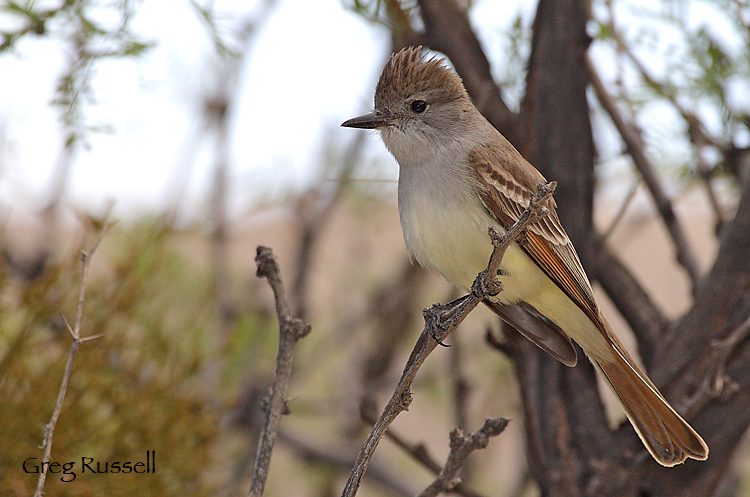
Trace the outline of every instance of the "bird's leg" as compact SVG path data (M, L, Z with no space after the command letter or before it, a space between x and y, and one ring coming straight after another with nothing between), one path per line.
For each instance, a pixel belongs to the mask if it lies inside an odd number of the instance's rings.
M438 344L445 347L450 346L442 341L446 333L450 328L453 321L460 315L461 315L469 303L471 299L475 298L472 294L468 294L445 304L435 304L430 308L425 310L425 313L429 314L430 326L430 335Z

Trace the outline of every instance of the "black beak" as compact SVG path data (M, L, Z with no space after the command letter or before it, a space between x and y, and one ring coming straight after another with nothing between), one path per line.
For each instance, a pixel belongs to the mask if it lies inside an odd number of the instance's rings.
M341 126L345 127L365 129L375 129L387 126L394 121L391 117L376 112L372 112L367 114L350 119L344 122Z

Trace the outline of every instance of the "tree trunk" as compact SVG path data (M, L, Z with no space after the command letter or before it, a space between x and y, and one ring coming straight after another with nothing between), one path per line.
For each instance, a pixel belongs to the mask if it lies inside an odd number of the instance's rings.
M559 215L585 266L589 266L592 226L592 205L594 149L586 91L588 79L585 69L586 53L590 40L585 31L588 14L579 0L540 0L533 28L532 49L527 77L527 88L522 107L522 154L548 178L559 182L555 197L559 210ZM578 347L579 364L574 368L567 368L509 329L513 359L516 365L523 398L530 470L545 496L579 496L604 490L592 461L606 459L614 442L598 392L594 369Z
M596 236L592 221L594 148L586 89L590 82L586 55L590 40L586 33L588 3L581 0L540 0L534 25L526 92L520 117L511 116L497 89L490 89L489 66L465 14L454 0L418 0L425 33L412 32L412 37L449 56L474 101L493 124L515 144L526 158L548 178L559 183L555 196L561 219L590 277L598 278L639 338L649 375L662 392L706 440L711 450L707 462L689 461L675 468L663 468L650 458L627 421L615 430L610 429L599 397L594 369L578 348L579 362L575 368L565 367L510 329L506 349L516 365L524 407L529 467L544 496L707 496L730 495L735 482L727 471L732 456L750 422L750 318L750 183L746 182L735 219L724 228L718 257L710 273L699 283L693 307L674 327L661 313L641 286Z

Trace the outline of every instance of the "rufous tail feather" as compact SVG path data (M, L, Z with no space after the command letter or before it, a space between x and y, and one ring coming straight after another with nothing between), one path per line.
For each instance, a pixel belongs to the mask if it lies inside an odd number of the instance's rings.
M592 357L594 363L600 370L619 398L627 415L643 443L656 461L665 466L669 467L682 463L688 458L704 461L708 456L708 446L692 428L667 402L658 390L648 378L635 364L615 337L613 359L603 359Z

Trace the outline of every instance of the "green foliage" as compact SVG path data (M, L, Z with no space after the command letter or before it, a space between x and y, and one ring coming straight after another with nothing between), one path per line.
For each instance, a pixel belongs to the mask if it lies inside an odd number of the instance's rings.
M502 52L504 56L502 73L498 79L498 85L502 87L508 104L511 108L520 109L526 84L524 71L518 70L527 66L530 54L531 40L531 31L528 26L524 26L521 13L516 13L502 32Z
M682 2L663 2L647 7L622 7L617 24L613 22L611 13L600 4L595 4L594 11L599 13L595 39L601 41L600 49L609 46L614 59L618 60L618 78L622 92L617 96L635 113L636 121L643 124L646 142L669 144L673 150L664 157L681 156L678 164L659 163L688 179L695 177L697 168L695 147L707 144L695 144L696 136L707 135L710 145L718 149L711 155L718 156L734 145L745 146L750 130L747 125L750 110L744 97L750 89L750 9L745 3L720 0ZM665 118L664 108L677 114L677 126L664 126L671 118ZM658 108L660 119L656 121L649 112ZM637 23L626 20L632 17L639 19ZM706 14L705 18L698 17L697 12Z
M103 337L84 343L77 354L70 385L52 444L52 461L75 461L76 480L68 483L60 481L61 474L48 474L46 495L214 495L217 490L217 476L231 464L216 457L216 448L231 434L220 429L218 415L212 407L217 393L206 377L216 357L213 336L218 324L209 275L194 268L169 244L170 233L147 224L109 232L94 259L85 302L82 336L104 333ZM59 313L71 321L75 313L80 279L80 259L72 255L29 285L17 285L9 276L0 279L0 400L0 472L3 483L0 495L32 495L38 475L24 473L22 461L35 456L39 463L44 452L39 447L55 404L71 341ZM104 462L145 461L146 450L156 450L157 474L80 474L82 456ZM242 316L245 328L251 327L257 318Z
M91 84L97 64L103 61L140 56L154 45L133 32L130 23L140 4L140 0L120 0L109 2L94 0L66 0L57 7L45 9L32 0L23 2L11 1L0 7L0 13L5 13L16 19L19 28L0 32L0 54L17 51L20 41L33 35L49 39L63 47L70 56L66 69L58 79L52 104L59 108L61 120L66 128L66 146L72 145L92 132L108 131L108 126L86 122L83 111L84 105L96 103Z
M401 29L394 20L395 18L400 22L406 19L414 20L417 16L418 2L415 0L344 0L343 5L350 10L372 23L382 25L395 30Z
M344 6L352 11L373 23L385 24L386 23L383 11L385 8L385 2L381 0L366 1L360 0L351 0L349 1L344 1Z
M237 43L232 43L233 40L228 39L225 30L219 26L221 20L213 8L213 1L209 7L201 7L196 0L190 0L190 4L203 24L209 37L212 40L214 47L219 55L225 57L236 58L240 56L240 48L232 45L237 45Z

